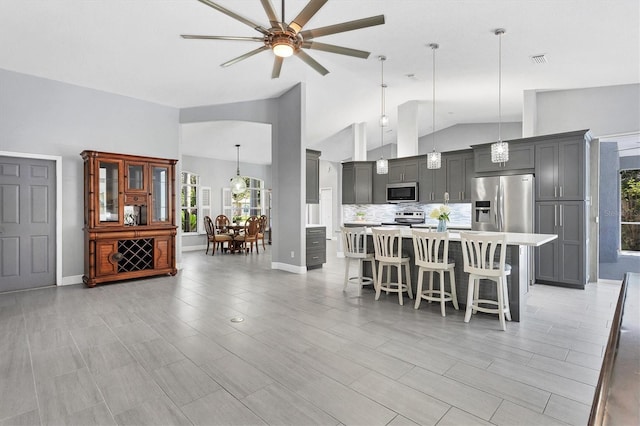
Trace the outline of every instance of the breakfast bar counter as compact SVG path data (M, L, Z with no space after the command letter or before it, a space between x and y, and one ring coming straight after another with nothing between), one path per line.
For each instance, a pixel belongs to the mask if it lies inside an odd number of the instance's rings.
M512 233L506 232L507 243L506 263L511 265L511 273L508 277L509 299L512 321L520 321L520 311L524 308L524 296L528 293L529 285L533 284L532 252L534 247L538 247L556 239L557 235L547 234ZM456 231L449 234L449 262L455 262L455 277L458 301L461 306L466 305L466 301L468 282L468 275L464 271L464 266L460 233ZM415 265L412 232L410 228L401 227L400 231L403 238L402 246L403 254L408 255L410 259L412 288L414 296L418 278L418 269ZM496 286L481 286L480 297L496 300ZM365 272L368 276L372 275L369 267ZM482 234L492 234L483 230ZM395 278L395 268L391 277ZM429 279L427 275L425 282Z

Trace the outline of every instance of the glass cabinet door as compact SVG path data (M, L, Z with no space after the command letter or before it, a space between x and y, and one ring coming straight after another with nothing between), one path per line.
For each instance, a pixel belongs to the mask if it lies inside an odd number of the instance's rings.
M145 191L145 169L144 164L127 163L127 190L138 191Z
M169 170L167 167L159 166L151 166L151 172L153 189L152 222L165 222L169 221L169 210L170 206L169 197Z
M99 218L100 222L119 222L119 163L99 161L99 180L98 184L99 204Z

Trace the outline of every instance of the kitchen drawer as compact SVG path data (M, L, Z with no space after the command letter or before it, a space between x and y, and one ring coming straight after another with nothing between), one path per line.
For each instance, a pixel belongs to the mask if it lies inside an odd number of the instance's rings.
M310 235L312 236L307 235L306 244L307 249L311 249L319 247L323 247L323 249L326 245L326 239L325 235Z
M306 262L307 268L320 266L324 263L326 263L326 247L321 249L307 249L306 256Z

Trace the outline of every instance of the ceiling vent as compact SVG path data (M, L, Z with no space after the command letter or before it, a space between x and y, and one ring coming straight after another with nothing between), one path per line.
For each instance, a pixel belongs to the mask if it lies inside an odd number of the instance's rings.
M543 64L548 62L546 57L545 54L538 54L540 55L536 55L530 56L530 60L535 64Z

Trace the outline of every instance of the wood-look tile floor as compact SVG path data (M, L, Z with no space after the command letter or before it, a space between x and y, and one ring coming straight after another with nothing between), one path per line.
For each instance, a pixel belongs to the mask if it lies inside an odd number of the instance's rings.
M335 256L336 245L328 241L328 263L302 276L270 269L270 248L258 254L205 256L203 252L184 252L182 269L176 277L161 277L87 288L77 285L0 295L0 426L49 424L100 425L268 425L443 425L586 424L620 283L612 281L590 284L585 291L538 285L531 289L521 323L508 323L506 332L500 331L496 316L478 315L465 325L462 313L449 306L444 319L437 304L422 303L418 311L406 297L404 306L399 306L396 295L383 296L375 302L373 291L353 286L342 292L344 260ZM240 316L244 322L230 322Z

